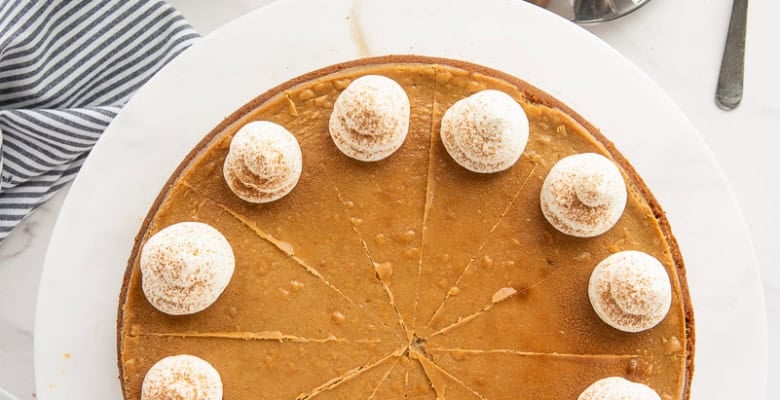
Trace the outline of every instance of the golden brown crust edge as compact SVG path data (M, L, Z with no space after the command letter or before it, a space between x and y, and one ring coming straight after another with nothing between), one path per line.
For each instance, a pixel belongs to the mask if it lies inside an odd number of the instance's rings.
M664 211L648 187L630 163L600 131L579 114L547 93L520 79L500 71L463 61L435 57L411 55L389 55L377 57L363 58L329 66L300 76L276 86L250 101L227 117L204 137L188 154L171 175L151 206L134 241L134 245L126 268L120 293L117 317L117 360L123 397L125 393L124 369L121 356L124 333L124 307L131 274L142 243L150 224L174 183L197 155L207 148L214 138L230 125L274 96L299 84L349 68L372 65L400 63L438 64L445 65L501 79L514 85L523 92L531 102L561 110L580 124L598 141L607 149L613 158L633 180L650 206L669 245L678 274L685 317L687 365L682 398L689 399L691 383L694 367L694 352L695 336L694 317L683 258Z

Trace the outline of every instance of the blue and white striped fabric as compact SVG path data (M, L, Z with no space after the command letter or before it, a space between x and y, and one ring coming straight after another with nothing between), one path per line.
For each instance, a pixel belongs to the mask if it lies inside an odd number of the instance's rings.
M159 0L0 0L0 132L2 180L0 186L0 241L32 211L74 178L90 150L117 113L139 87L165 64L193 43L199 36L189 23L171 6Z

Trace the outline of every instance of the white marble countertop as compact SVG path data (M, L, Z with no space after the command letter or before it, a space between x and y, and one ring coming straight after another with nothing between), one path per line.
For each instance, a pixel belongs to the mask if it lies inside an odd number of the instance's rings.
M780 55L774 42L780 33L772 17L780 14L780 2L753 2L749 15L746 63L745 96L741 106L734 112L722 112L714 106L713 96L730 10L729 1L689 0L685 2L665 1L652 2L642 10L623 19L589 29L615 47L640 67L672 97L699 129L726 173L741 206L753 237L764 281L769 323L770 351L769 377L780 376L780 342L770 340L780 336L780 253L775 251L777 235L771 233L780 223L780 172L772 152L780 146L780 105L774 94L780 91ZM58 213L66 194L66 189L41 208L18 228L0 247L0 386L21 399L34 399L32 336L37 287L47 245ZM169 0L205 35L234 18L273 0L235 0L216 2L205 0ZM780 399L780 382L770 379L767 399Z

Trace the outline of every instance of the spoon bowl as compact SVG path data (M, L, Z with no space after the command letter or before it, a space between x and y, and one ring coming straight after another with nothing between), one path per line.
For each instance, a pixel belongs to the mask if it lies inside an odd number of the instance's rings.
M614 20L635 11L651 0L549 0L547 7L549 10L554 12L579 24L592 24Z

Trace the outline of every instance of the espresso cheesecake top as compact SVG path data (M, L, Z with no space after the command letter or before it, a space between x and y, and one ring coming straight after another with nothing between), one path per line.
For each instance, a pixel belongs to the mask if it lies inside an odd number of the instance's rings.
M145 376L157 362L169 356L193 355L212 365L221 378L225 399L556 399L575 399L601 378L620 377L648 386L663 399L687 399L693 363L693 319L681 256L660 206L630 165L594 127L560 102L516 78L472 64L412 55L361 60L326 68L282 84L244 106L209 134L172 175L142 226L128 268L120 302L118 326L119 363L125 399L140 399ZM220 293L222 278L194 285L218 297L203 310L178 315L163 312L150 300L141 266L146 244L162 230L184 222L205 224L222 234L234 256L232 277ZM468 125L469 110L495 101L515 116L514 107L527 119L527 141L514 156L515 141L497 159L490 146L447 136ZM557 175L567 185L563 159L573 156L593 168L599 181L581 179L573 183L583 203L623 205L604 232L602 227L577 215L542 195ZM370 121L356 127L350 123L372 90L385 90L389 97L371 108L386 110L386 137L355 137ZM632 293L654 291L652 277L671 289L652 298L656 303L625 303ZM235 142L275 163L271 173L243 160ZM632 251L658 263L647 273L617 272L635 265ZM594 190L620 181L624 197L600 197ZM273 132L280 140L265 145L252 131ZM197 250L182 250L177 257L206 257ZM211 239L222 266L228 254ZM365 77L382 77L400 86L400 97L385 80ZM656 313L644 319L635 313L646 308ZM629 315L614 313L618 305Z

